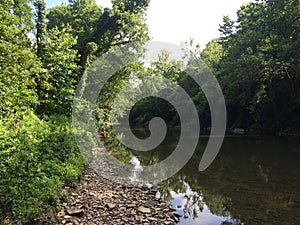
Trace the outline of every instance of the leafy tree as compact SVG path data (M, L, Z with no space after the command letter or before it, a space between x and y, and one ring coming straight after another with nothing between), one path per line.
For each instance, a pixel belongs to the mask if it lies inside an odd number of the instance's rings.
M39 113L49 115L54 114L61 114L70 115L72 109L73 97L75 93L79 68L76 62L78 58L77 51L71 48L78 42L71 34L71 27L67 27L60 30L56 28L49 30L45 37L46 41L43 52L43 58L42 62L44 73L42 76L46 77L43 83L43 88L39 96L40 100Z
M219 31L221 34L220 42L222 43L223 48L228 48L230 47L227 43L232 35L234 34L235 30L235 21L231 20L229 16L227 15L223 17L223 24L219 26Z
M30 46L30 41L27 34L31 29L32 22L30 18L32 14L29 7L26 3L28 1L18 1L17 3L13 3L10 1L3 1L0 5L0 66L1 70L0 79L0 94L1 102L0 119L20 119L27 109L36 107L37 103L37 97L35 91L35 79L40 70L40 66L37 57L32 53L28 47Z
M229 112L229 124L232 126L271 128L275 129L293 126L287 119L296 118L295 116L291 117L286 115L296 115L292 113L299 110L297 104L294 98L297 92L294 86L298 84L298 79L299 57L298 50L299 42L293 37L297 37L299 32L299 2L291 0L283 1L271 0L273 1L259 1L243 5L238 12L238 19L234 25L235 29L232 33L232 22L228 22L228 18L224 18L224 23L220 28L222 35L220 43L225 51L225 55L220 61L218 71L220 81L223 87Z
M216 40L213 40L208 43L203 51L201 51L201 58L209 67L211 69L215 72L218 72L218 66L220 63L221 59L225 56L225 52L222 46L219 42L219 39L214 39Z
M72 28L74 36L78 36L78 44L74 47L78 52L80 56L79 64L82 68L82 74L88 64L93 61L94 57L99 56L110 49L111 47L124 44L135 41L139 41L143 42L148 39L147 31L147 27L145 23L145 11L149 2L148 0L136 1L131 0L113 1L113 5L112 9L105 8L105 9L97 5L95 0L90 0L86 1L80 0L75 1L71 1L70 4L58 6L50 10L47 16L49 21L48 26L50 29L56 27L60 28L64 25L69 24Z

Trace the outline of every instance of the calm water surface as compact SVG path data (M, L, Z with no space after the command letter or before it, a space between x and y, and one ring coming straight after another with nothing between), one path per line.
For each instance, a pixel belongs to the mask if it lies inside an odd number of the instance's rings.
M198 172L198 168L208 137L200 137L198 148L189 163L179 172L171 178L160 184L158 195L168 201L177 212L187 216L180 219L180 225L249 224L300 224L300 138L229 136L225 140L222 149L213 164L204 172ZM143 165L149 165L164 159L173 151L176 146L179 134L175 132L166 138L162 145L155 150L147 153L133 152L134 159Z

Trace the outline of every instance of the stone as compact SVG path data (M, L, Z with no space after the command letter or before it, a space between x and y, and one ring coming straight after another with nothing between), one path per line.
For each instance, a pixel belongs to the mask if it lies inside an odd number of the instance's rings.
M179 217L175 217L173 218L176 223L180 222L179 221Z
M233 135L234 134L238 134L241 135L245 134L245 130L241 128L236 128L232 130Z
M127 208L132 208L136 207L136 204L127 204L127 206L126 204Z
M115 208L116 206L116 204L108 203L107 202L107 206L109 210L111 210Z
M174 213L174 217L175 216L179 218L183 216L183 214L178 213Z
M151 210L148 208L142 206L141 205L138 209L139 212L144 213L151 213Z
M135 215L135 220L137 221L141 221L143 217L141 216Z
M169 225L174 224L170 221L165 221L164 223L165 225Z
M157 219L153 217L148 217L148 220L151 221L157 221Z
M65 214L64 219L70 219L73 218L69 215L66 215Z
M82 216L84 215L84 211L82 209L78 208L67 208L66 211L68 215L73 216Z

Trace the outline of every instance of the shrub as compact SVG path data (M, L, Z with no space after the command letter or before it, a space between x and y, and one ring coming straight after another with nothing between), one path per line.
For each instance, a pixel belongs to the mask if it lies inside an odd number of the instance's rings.
M7 215L17 222L22 224L37 221L43 211L50 207L57 206L60 191L64 185L75 185L85 166L85 162L78 150L69 118L61 115L57 115L41 120L30 111L16 126L13 122L0 122L0 214Z

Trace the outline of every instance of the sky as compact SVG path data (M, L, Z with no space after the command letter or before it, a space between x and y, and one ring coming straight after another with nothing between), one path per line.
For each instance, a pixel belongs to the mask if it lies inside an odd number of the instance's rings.
M218 29L224 15L229 15L231 19L236 19L236 12L242 4L255 0L151 0L147 13L147 22L149 29L149 33L152 40L172 43L178 45L185 41L187 41L193 38L195 42L200 44L201 48L204 48L207 43L214 38L218 37L219 35ZM52 7L60 4L63 2L69 2L66 0L46 0L47 7ZM110 0L97 0L97 3L102 6L107 7L111 6Z

